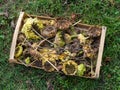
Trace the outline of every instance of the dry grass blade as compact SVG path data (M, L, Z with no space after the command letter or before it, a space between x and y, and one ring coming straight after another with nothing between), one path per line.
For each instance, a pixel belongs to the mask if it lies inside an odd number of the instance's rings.
M53 65L53 68L57 70L58 71L60 71L56 68L58 67L55 67L48 59L47 61L52 67Z
M25 43L27 39L25 38L21 45L23 45Z
M36 51L40 45L47 40L42 40L42 42L41 40L35 49Z
M81 22L81 20L78 21L71 26L74 26Z

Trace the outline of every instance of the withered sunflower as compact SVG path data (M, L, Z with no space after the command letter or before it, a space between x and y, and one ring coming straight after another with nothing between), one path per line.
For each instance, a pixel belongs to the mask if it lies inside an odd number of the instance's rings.
M56 66L56 61L55 60L44 60L42 61L42 65L45 71L51 72L54 71L56 69L51 64L53 64L54 66ZM50 63L52 63L50 64Z
M67 61L63 63L62 71L67 75L75 75L77 71L77 65L78 67L77 63L71 60Z
M50 38L55 36L57 31L55 27L53 26L46 26L45 29L41 30L41 34L45 37Z

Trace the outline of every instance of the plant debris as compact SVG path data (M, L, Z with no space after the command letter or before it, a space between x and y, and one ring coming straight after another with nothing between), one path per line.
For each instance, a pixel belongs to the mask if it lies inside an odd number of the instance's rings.
M56 71L57 72L63 73L67 75L86 76L90 76L94 75L96 64L97 57L99 44L100 40L101 30L102 29L97 26L92 26L88 28L83 27L80 25L79 24L80 20L77 22L72 23L72 21L63 18L61 19L51 19L35 18L28 16L29 17L25 17L21 30L19 32L17 40L17 44L15 52L15 56L14 56L17 61L27 66L27 65L43 69L48 72Z
M73 25L72 24L70 21L62 19L63 20L59 19L58 19L55 25L56 28L62 30L66 30L71 26L69 25Z

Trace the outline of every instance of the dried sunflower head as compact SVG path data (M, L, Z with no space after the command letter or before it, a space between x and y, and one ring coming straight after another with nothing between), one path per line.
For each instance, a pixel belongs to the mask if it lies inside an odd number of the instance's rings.
M77 65L78 67L77 63L73 62L75 61L70 60L63 63L62 71L67 75L75 75L77 71Z
M55 27L53 26L46 26L42 31L41 29L41 34L45 37L50 38L55 36L57 31Z
M65 49L71 52L72 53L76 53L77 54L82 48L82 46L80 44L78 39L73 39L70 43L65 46Z
M55 70L55 68L50 64L54 64L52 65L56 66L56 61L54 60L43 60L42 63L42 65L45 71L51 72Z
M61 30L65 30L69 28L72 24L70 21L66 20L58 20L55 25L55 27Z

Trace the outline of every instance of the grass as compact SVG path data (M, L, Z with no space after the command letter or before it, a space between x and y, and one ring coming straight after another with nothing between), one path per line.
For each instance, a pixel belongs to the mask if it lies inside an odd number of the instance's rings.
M120 0L68 0L68 4L64 4L64 0L0 0L0 12L8 11L9 17L6 18L5 16L0 16L0 90L48 90L46 89L51 90L50 88L54 88L54 90L120 90ZM17 19L21 10L31 14L42 15L61 16L69 16L72 14L70 13L75 13L80 14L80 18L77 19L81 19L83 23L99 25L103 25L107 26L107 30L105 46L104 51L102 64L100 78L96 80L74 77L66 76L56 73L48 73L42 70L32 68L28 68L24 66L18 65L13 66L8 63L9 53L12 37L14 30L15 29L11 27L11 23L12 21ZM49 89L48 88L49 84L50 85Z

